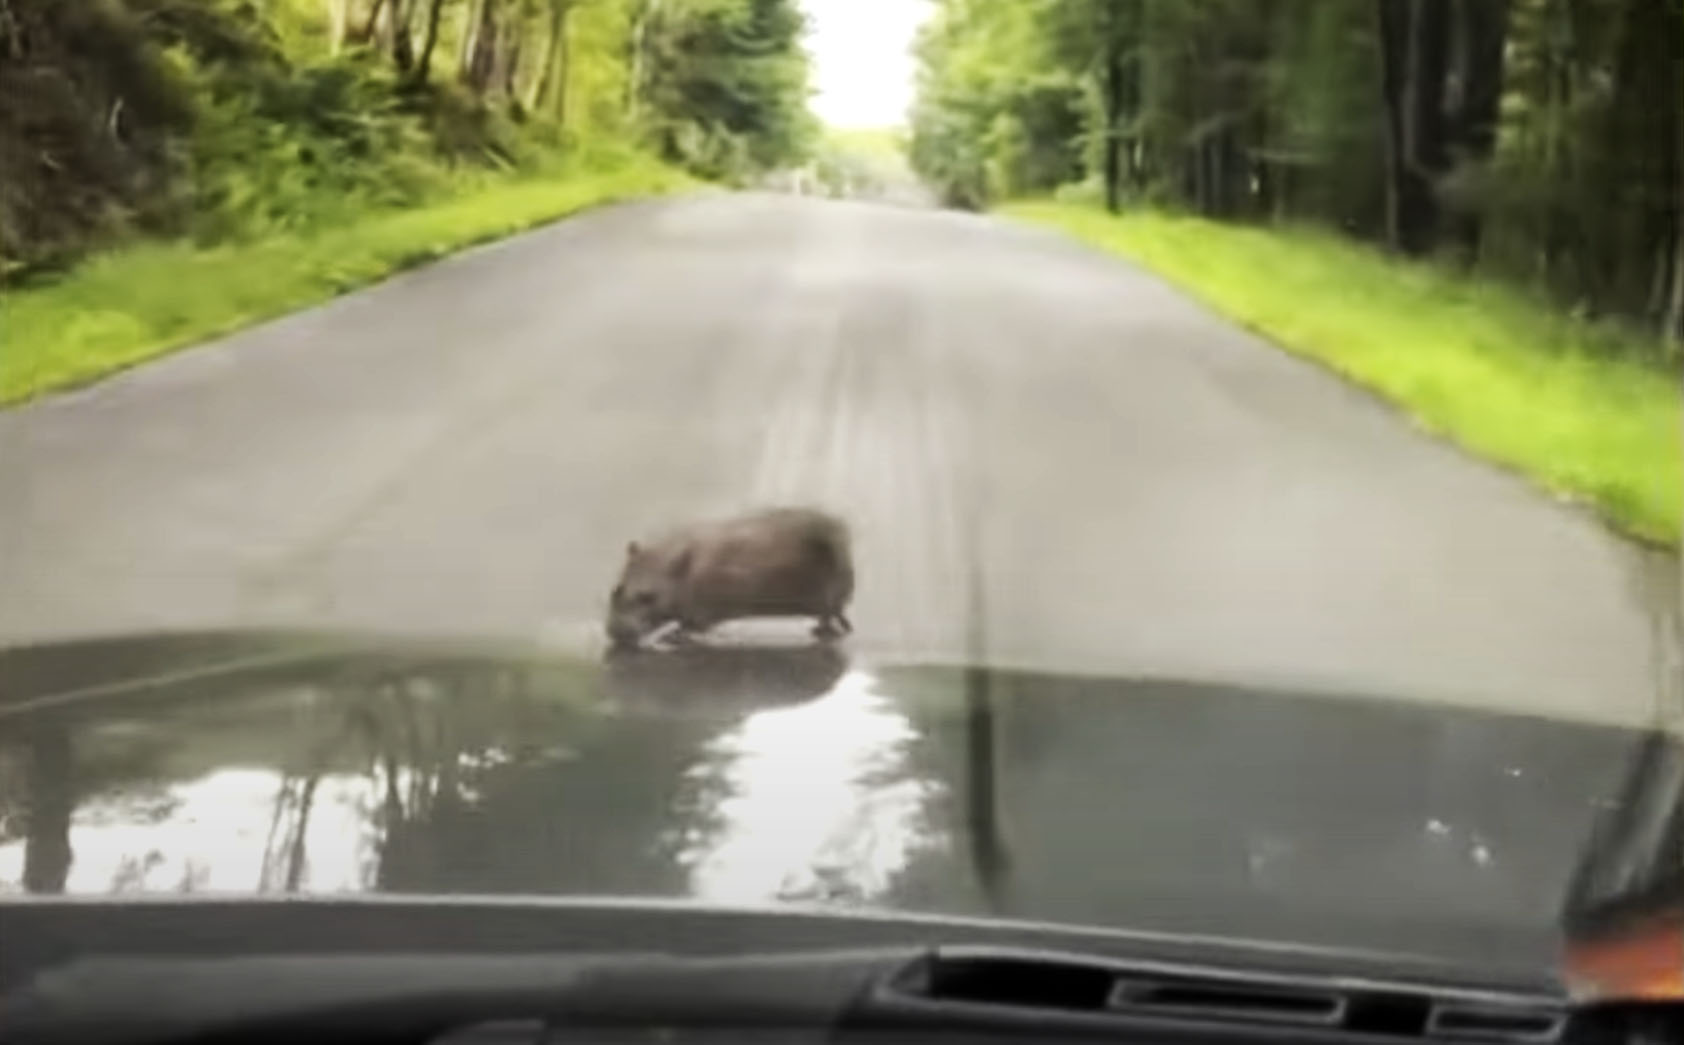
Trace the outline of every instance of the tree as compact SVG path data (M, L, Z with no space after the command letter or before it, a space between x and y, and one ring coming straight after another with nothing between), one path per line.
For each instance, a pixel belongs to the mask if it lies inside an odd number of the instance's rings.
M1467 266L1546 288L1585 311L1621 315L1665 331L1684 323L1683 106L1684 0L1021 0L939 0L917 43L918 83L909 153L916 169L951 204L977 207L1003 195L1049 191L1061 182L1087 181L1113 210L1136 198L1217 218L1314 220L1412 255L1451 254Z
M415 65L414 44L412 36L412 24L416 0L387 0L381 9L383 16L382 27L386 46L397 71L406 77L412 73Z
M133 234L192 235L201 242L295 228L325 216L421 200L449 180L460 162L520 167L583 143L651 144L703 175L735 179L801 160L816 130L806 107L808 72L797 0L0 0L0 267L0 282L43 273Z
M426 83L429 76L433 54L438 41L441 15L446 0L429 0L429 4L422 47L418 63L415 69L414 78L417 83Z
M1288 7L1274 25L1271 63L1264 78L1269 110L1266 140L1257 149L1257 159L1269 174L1273 217L1321 221L1355 235L1378 240L1386 229L1387 135L1376 131L1386 125L1378 26L1371 5L1347 2Z
M796 0L664 0L646 11L640 114L662 155L711 177L729 177L777 167L803 156L816 137L816 126L806 106L809 77L808 58L800 43L805 24Z
M1091 82L1093 138L1100 158L1101 179L1107 210L1119 211L1126 188L1138 189L1139 129L1143 99L1144 53L1143 34L1146 10L1145 0L1057 0L1046 12L1045 32L1048 36L1047 51L1077 77Z
M324 0L327 14L330 53L337 54L347 41L350 27L350 0Z
M918 37L920 92L913 114L910 155L915 168L952 204L977 207L993 198L1049 189L1082 175L1088 106L1086 84L1073 71L1079 33L1072 22L1080 13L1098 10L1061 7L1063 0L1032 0L1006 5L951 0L940 7ZM1060 19L1069 36L1049 32L1050 19ZM1072 53L1058 54L1059 45L1068 45Z
M1458 46L1449 121L1453 144L1452 162L1461 182L1484 182L1497 140L1510 12L1510 0L1462 0L1456 5ZM1455 241L1467 261L1478 257L1482 225L1479 199L1462 199L1453 218Z
M1674 238L1684 191L1684 168L1678 163L1679 141L1684 135L1684 117L1680 113L1684 91L1684 4L1674 0L1634 0L1620 7L1611 30L1607 62L1613 83L1594 133L1588 170L1595 223L1586 232L1588 260L1585 275L1593 299L1621 313L1641 315L1665 328L1670 287L1666 272L1676 252Z
M527 100L527 108L536 110L543 105L560 120L565 121L566 99L566 83L568 72L568 21L576 0L547 0L547 28L544 45L538 65L539 71Z
M1392 245L1408 253L1425 253L1435 246L1439 223L1438 182L1448 170L1449 156L1445 125L1444 97L1448 70L1450 0L1377 0L1387 121L1389 200L1388 235Z
M483 93L490 80L491 58L497 27L499 0L472 0L465 22L458 54L458 80L477 92Z

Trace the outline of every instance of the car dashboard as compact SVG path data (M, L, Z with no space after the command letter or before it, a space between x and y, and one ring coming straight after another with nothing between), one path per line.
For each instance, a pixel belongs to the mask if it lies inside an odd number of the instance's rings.
M1486 982L1379 959L1185 941L947 919L714 909L639 903L526 904L413 901L26 901L0 903L0 1041L22 1045L157 1045L266 1042L375 1042L406 1045L551 1045L566 1042L894 1042L919 1043L1109 1041L1187 1045L1448 1043L1456 1045L1644 1045L1684 1042L1684 1015L1676 1005L1577 1005L1553 982L1494 971Z

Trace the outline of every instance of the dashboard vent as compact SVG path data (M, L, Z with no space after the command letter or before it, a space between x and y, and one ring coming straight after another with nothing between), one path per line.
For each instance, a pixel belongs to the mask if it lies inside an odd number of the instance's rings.
M1126 977L1118 979L1110 997L1110 1007L1141 1013L1307 1025L1335 1025L1342 1022L1346 1006L1345 998L1332 992L1233 981L1148 977Z
M943 957L930 964L925 995L932 1000L1098 1012L1104 1010L1113 987L1114 975L1104 967L1085 963L1000 956Z
M1473 1042L1498 1042L1521 1043L1549 1042L1559 1038L1566 1019L1561 1012L1544 1009L1465 1003L1443 1003L1433 1009L1428 1025L1428 1035L1442 1039Z
M1193 977L1120 970L1102 964L1003 954L939 957L926 970L927 980L921 993L929 1000L1096 1014L1127 1014L1192 1019L1216 1019L1310 1026L1337 1026L1346 1019L1348 1004L1344 995L1333 991L1241 979Z
M1064 954L970 948L943 948L899 979L898 990L939 1007L1017 1015L998 1018L1069 1019L1091 1027L1095 1018L1177 1020L1262 1026L1330 1029L1400 1042L1428 1040L1476 1045L1546 1045L1562 1037L1567 1019L1564 1008L1494 995L1436 996L1429 990L1380 984L1328 983L1265 975L1257 976L1165 966L1131 965Z

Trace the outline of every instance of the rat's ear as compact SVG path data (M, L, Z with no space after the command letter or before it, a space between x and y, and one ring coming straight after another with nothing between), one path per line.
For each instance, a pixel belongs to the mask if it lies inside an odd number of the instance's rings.
M635 559L640 554L641 550L640 545L635 541L627 543L626 550L626 555L628 559Z

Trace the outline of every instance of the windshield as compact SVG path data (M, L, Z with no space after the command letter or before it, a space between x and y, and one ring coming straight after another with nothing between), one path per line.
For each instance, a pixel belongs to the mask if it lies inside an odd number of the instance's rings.
M5 0L0 17L0 605L0 891L14 893L419 893L677 897L726 904L819 904L1452 956L1544 954L1569 915L1681 871L1673 732L1682 716L1679 541L1684 505L1679 379L1684 320L1684 8L1675 0L1018 0Z

